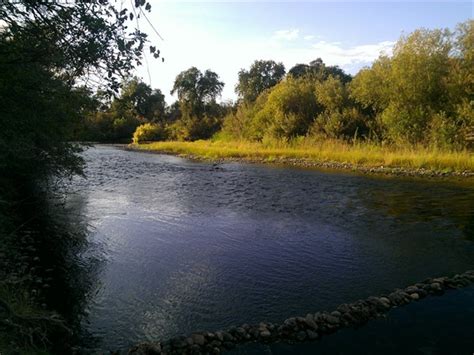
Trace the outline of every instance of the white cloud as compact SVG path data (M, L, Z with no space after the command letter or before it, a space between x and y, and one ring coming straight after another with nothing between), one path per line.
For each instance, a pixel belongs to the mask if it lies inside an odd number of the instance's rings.
M381 53L390 55L395 42L391 41L383 41L378 43L353 46L347 47L343 47L340 42L332 42L320 41L312 45L312 48L316 50L325 61L335 63L342 67L349 65L360 64L366 64L375 60Z
M308 41L313 39L316 37L313 35L307 35L303 37L304 39L304 40Z
M299 36L299 29L289 29L287 30L283 30L275 31L274 34L273 38L279 40L289 40L289 41L297 39Z

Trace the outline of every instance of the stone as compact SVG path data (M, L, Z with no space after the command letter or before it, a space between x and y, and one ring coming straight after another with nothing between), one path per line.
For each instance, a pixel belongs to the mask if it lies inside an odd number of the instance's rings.
M201 334L192 334L191 338L192 338L194 344L196 344L200 346L203 346L205 343L205 337Z
M441 285L437 282L434 282L430 284L430 290L435 292L439 292L442 291Z
M325 317L328 323L332 325L339 325L340 321L340 319L339 318L332 315L326 315L326 317Z
M349 306L346 304L340 304L342 305L338 306L337 310L342 314L349 312L350 310Z
M306 333L307 333L307 337L311 340L313 340L318 339L319 335L315 331L309 330L307 330Z
M307 314L305 318L305 325L310 328L316 330L318 329L318 326L314 319L314 316L311 314Z
M296 337L299 342L300 341L304 341L306 339L307 335L305 331L301 331L296 334Z
M225 342L232 342L234 341L234 337L229 333L224 331L222 334L223 334L223 338Z
M415 286L410 286L406 288L405 287L405 292L409 294L416 293L418 292L419 288Z
M217 331L215 334L217 339L222 342L224 340L223 335L221 331Z
M269 330L265 329L265 330L260 331L260 337L266 339L271 337L271 334Z
M292 317L293 318L289 318L284 321L284 325L285 325L292 328L296 327L297 323L296 322L296 318Z
M187 346L186 339L184 336L180 336L171 340L171 344L174 348L181 349L186 347Z
M162 350L161 345L160 343L144 343L138 345L131 349L130 348L129 354L140 355L160 355Z
M412 293L410 296L411 299L414 300L419 300L420 298L418 293Z

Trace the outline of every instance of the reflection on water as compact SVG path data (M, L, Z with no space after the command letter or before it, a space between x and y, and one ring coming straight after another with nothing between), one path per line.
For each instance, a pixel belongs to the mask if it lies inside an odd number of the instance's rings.
M71 185L72 195L65 205L68 210L75 210L88 223L90 250L99 254L104 263L94 269L99 273L86 305L87 318L81 325L99 341L89 347L99 349L124 348L139 341L165 338L202 329L211 330L243 323L284 320L288 315L305 314L311 310L330 309L342 303L376 294L432 276L464 271L474 267L474 208L474 187L457 183L378 178L291 168L236 164L213 165L188 161L175 157L124 151L113 147L97 146L84 152L87 163L87 180L77 178Z

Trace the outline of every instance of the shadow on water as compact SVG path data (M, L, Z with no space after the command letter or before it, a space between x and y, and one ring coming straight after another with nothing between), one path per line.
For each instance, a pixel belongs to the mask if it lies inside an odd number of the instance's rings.
M84 341L88 344L94 344L94 338L81 328L81 322L85 315L85 308L102 261L94 256L94 251L87 239L90 229L82 214L82 199L76 199L73 210L66 208L63 193L28 192L20 194L27 197L18 202L11 202L8 214L2 216L2 231L0 252L2 268L0 275L3 281L2 288L14 310L18 310L18 314L27 320L28 324L19 323L17 334L8 334L8 344L0 344L5 354L27 351L34 353L44 351L60 354L70 353ZM61 322L50 321L59 315Z

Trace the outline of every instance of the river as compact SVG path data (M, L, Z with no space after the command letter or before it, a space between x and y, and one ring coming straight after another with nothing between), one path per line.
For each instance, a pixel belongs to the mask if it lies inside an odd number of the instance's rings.
M95 260L87 275L90 284L81 308L85 311L81 324L86 335L82 349L92 351L124 349L140 341L163 339L200 330L214 330L244 323L279 322L290 316L331 309L340 304L379 294L434 276L448 275L474 268L474 185L465 182L365 176L356 174L276 166L234 163L216 164L192 161L173 156L127 151L116 147L99 145L87 149L83 154L87 164L85 172L87 178L75 178L70 184L64 210L74 212L86 226L88 246L80 255L83 265ZM446 309L468 309L457 317L459 327L473 326L474 290L468 289L445 305ZM443 305L433 306L428 300L417 303L412 313L398 311L398 323L422 327L419 322L406 322L416 314L430 314L429 309L443 309ZM272 349L278 353L292 352L309 354L318 349L336 349L326 345L333 335L320 342L292 348L281 346ZM350 349L348 338L354 340L353 332L334 335L335 341ZM368 324L368 334L385 334L378 327ZM473 343L459 335L467 347ZM245 354L245 348L235 351ZM259 349L250 347L249 352Z

